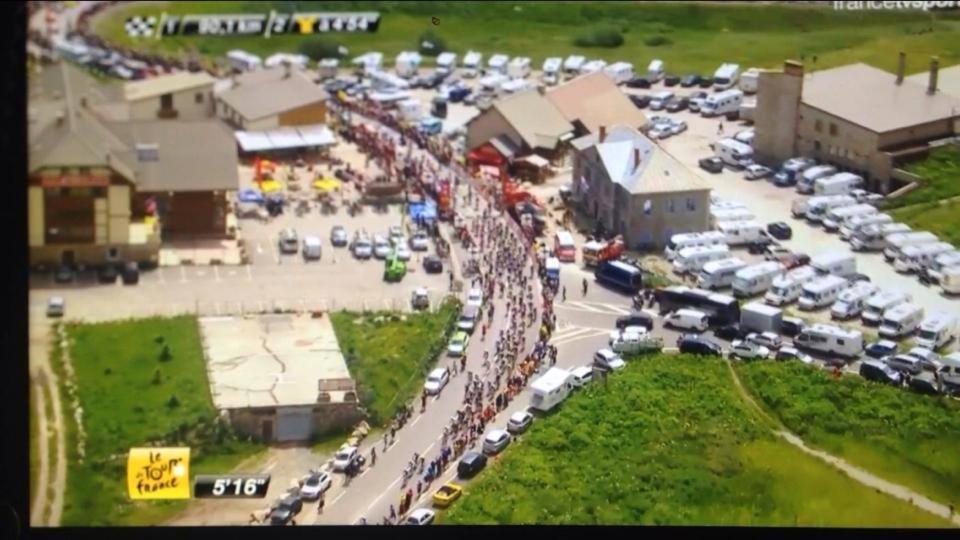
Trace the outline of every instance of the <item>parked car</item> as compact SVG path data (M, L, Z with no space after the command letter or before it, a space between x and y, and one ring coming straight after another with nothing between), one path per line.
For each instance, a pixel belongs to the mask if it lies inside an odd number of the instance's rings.
M518 411L509 418L506 430L512 434L517 434L525 432L532 423L534 417L529 411Z
M441 367L433 370L428 376L424 385L424 392L428 395L435 395L440 393L449 381L451 375L446 367Z
M760 345L772 350L775 349L779 349L782 345L782 338L777 334L769 331L758 333L754 332L747 335L745 339L750 342Z
M435 518L435 512L429 509L423 508L419 508L412 511L404 522L405 525L412 525L419 526L432 524Z
M859 373L865 380L898 386L902 384L902 375L898 372L879 360L865 360L860 364Z
M632 88L649 89L651 86L651 82L649 78L645 77L634 77L626 82L625 84L628 88Z
M61 297L52 297L48 300L46 313L48 317L61 317L64 315L65 305L65 300Z
M348 245L348 235L346 229L340 225L335 225L331 230L331 236L330 240L332 246L337 247L342 247Z
M674 120L670 125L669 131L671 135L676 135L683 132L687 130L688 127L686 122L682 120Z
M66 265L61 265L57 267L54 273L54 281L59 284L69 283L74 281L76 279L76 275L74 271L70 266Z
M338 472L345 471L349 465L350 465L359 457L359 451L357 447L349 445L343 445L337 452L334 457L333 464L333 471Z
M666 75L663 80L664 80L664 85L668 87L672 87L678 85L680 82L680 77L675 75Z
M724 163L722 159L713 155L712 157L703 158L698 161L698 164L700 168L714 174L722 172L724 167Z
M484 468L487 462L487 458L483 453L472 450L467 452L458 464L457 471L458 477L462 479L467 479L473 477Z
M769 177L774 173L771 169L765 166L757 164L750 164L745 169L745 179L750 180L755 180Z
M485 454L494 455L499 453L509 445L511 438L510 434L506 430L500 429L495 429L486 435L483 441L483 445L482 447Z
M468 291L466 306L471 306L471 305L479 307L483 305L483 293L481 289L477 288L473 288Z
M353 241L352 250L354 255L357 259L366 260L371 258L373 254L373 247L368 237L364 236L360 236Z
M311 474L303 483L300 488L299 494L301 499L306 500L316 500L331 487L332 483L331 479L327 473L318 471Z
M608 371L617 371L624 368L626 364L621 357L610 349L599 349L594 356L594 365Z
M731 345L730 357L744 359L764 359L768 357L770 352L768 348L750 341L744 340L734 340Z
M731 341L735 339L739 339L743 338L743 333L739 325L739 324L734 323L714 328L713 335L717 338L722 339L727 341Z
M112 284L116 283L119 274L115 265L111 264L102 265L98 270L97 275L99 283Z
M616 321L616 328L622 330L631 326L639 326L644 327L647 331L651 331L655 325L652 317L646 313L637 311L625 316L619 317Z
M434 494L432 498L433 505L440 508L444 508L448 507L460 497L463 491L462 487L457 484L450 482L440 487Z
M268 518L270 524L275 526L286 525L290 524L296 515L301 511L303 506L302 502L298 496L290 495L281 500L272 508Z
M423 262L424 270L429 274L443 273L443 264L441 259L436 256L431 255L424 258Z
M466 332L458 331L453 336L448 344L447 353L450 356L460 357L464 354L469 341L469 336Z
M703 79L702 75L696 74L688 74L681 78L680 82L680 86L686 88L692 87L698 85Z
M879 340L867 345L864 350L865 355L874 359L879 359L896 354L898 350L898 344L895 342L887 340Z
M399 261L408 261L412 258L412 253L404 238L404 242L396 244L394 248L394 253Z
M677 343L679 352L686 353L710 356L722 356L722 349L718 344L696 335L685 334L679 337Z
M651 100L651 95L628 95L630 101L638 108L642 109L647 108Z
M681 96L676 96L668 102L665 108L666 112L678 112L687 109L689 102L689 98Z
M380 235L375 235L373 242L373 252L375 257L379 259L385 259L392 253L392 248L389 241L384 237Z
M410 247L415 251L424 251L428 250L429 246L429 237L424 231L419 231L414 233L410 240Z
M592 381L593 375L593 369L589 366L581 366L571 370L572 380L573 387L580 388L585 386Z
M747 244L747 249L750 254L759 255L764 254L774 245L778 245L776 241L768 236L763 234L756 240Z
M775 222L768 224L766 229L768 234L772 237L781 240L788 240L792 238L792 229L786 222Z
M780 348L775 355L775 359L778 361L797 360L805 364L811 364L813 361L812 357L804 353L793 347L785 347Z
M281 253L288 254L296 254L299 250L299 242L296 230L288 227L281 230L278 237L278 248Z
M791 337L801 334L800 333L805 326L804 320L794 317L783 317L780 326L780 333L786 336Z

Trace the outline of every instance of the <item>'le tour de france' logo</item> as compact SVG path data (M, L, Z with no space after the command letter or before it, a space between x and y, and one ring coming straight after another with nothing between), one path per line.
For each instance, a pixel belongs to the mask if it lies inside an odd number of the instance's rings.
M132 448L129 452L127 473L129 497L134 500L153 499L183 499L190 498L189 466L190 458L190 448Z

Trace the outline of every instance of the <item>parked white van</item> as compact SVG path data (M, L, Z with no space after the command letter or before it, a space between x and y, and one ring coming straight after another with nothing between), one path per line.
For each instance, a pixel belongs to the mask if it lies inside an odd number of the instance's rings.
M463 61L463 68L461 72L462 76L466 78L472 78L477 76L481 67L483 57L482 53L470 50L465 55Z
M945 242L935 242L935 243L915 245L909 245L900 250L899 256L894 260L893 265L896 271L902 273L908 273L917 271L934 261L939 255L954 251L956 249L952 244Z
M566 78L572 78L579 74L582 67L586 60L584 56L580 55L571 55L564 60L562 68Z
M917 231L890 235L886 237L886 246L883 252L884 258L889 262L891 262L900 256L902 249L910 245L916 245L931 244L939 242L939 238L932 233L924 231Z
M739 65L731 63L723 63L716 71L714 75L714 90L721 91L731 88L738 83L740 71Z
M730 138L725 138L715 142L711 146L716 154L724 163L736 168L743 168L754 163L754 154L753 150L750 146Z
M709 96L700 104L700 112L703 117L713 117L725 115L728 113L740 111L739 110L743 100L743 91L736 89L730 89Z
M398 76L405 78L413 77L417 72L422 61L421 55L417 52L413 51L402 51L397 56L395 60L395 70Z
M437 71L439 72L448 74L453 72L456 67L457 54L449 51L445 51L438 55L436 61Z
M745 94L753 94L757 92L758 86L759 70L756 68L749 68L741 74L739 82L739 87Z
M556 367L552 367L542 376L531 382L531 393L530 408L545 412L549 411L568 397L573 389L573 376L569 371Z
M894 222L880 225L867 225L860 228L850 239L851 249L854 251L865 251L880 250L886 248L886 238L894 234L910 232L912 229L906 224Z
M673 235L668 242L665 251L665 256L667 260L672 261L681 249L691 247L703 247L710 246L725 245L726 236L722 232L716 231L709 231L705 232L682 233Z
M845 240L850 240L858 230L865 226L872 225L881 225L893 223L893 219L889 214L883 213L868 214L870 215L853 216L844 221L839 230L841 238Z
M698 284L699 288L711 290L727 287L731 285L737 272L747 266L745 262L738 258L733 257L705 263L698 276Z
M530 74L531 68L531 61L529 57L514 57L509 63L507 70L508 76L515 79L521 79L525 78Z
M709 324L708 322L709 318L707 314L700 311L689 309L680 309L667 315L664 319L663 326L670 327L683 330L687 330L703 332L708 328Z
M663 79L665 74L664 64L662 60L653 59L648 66L647 76L651 83L657 82Z
M542 68L542 79L545 84L550 85L556 85L559 81L560 75L560 71L562 68L562 59L559 57L550 57L544 60Z
M952 267L960 266L960 251L954 251L952 252L944 253L939 255L925 267L927 275L937 283L940 283L944 269Z
M864 182L862 177L848 172L840 172L827 177L816 179L813 186L814 194L819 195L827 195L848 194L855 189L861 188Z
M802 286L816 278L820 275L810 266L803 266L794 269L782 276L774 279L769 290L765 293L764 300L768 304L776 306L781 306L791 303L801 296Z
M942 311L930 314L921 322L916 342L918 346L935 351L957 338L960 331L960 327L957 316Z
M953 266L945 268L941 271L940 282L941 287L946 294L960 294L960 266Z
M705 246L684 248L679 251L673 262L673 271L678 274L689 273L693 274L699 272L703 265L709 262L723 259L731 257L729 247L725 244L719 245Z
M808 311L817 309L828 306L834 303L842 292L850 287L850 282L844 278L834 275L827 275L815 279L803 286L801 292L799 299L799 309Z
M595 59L587 62L582 65L580 71L581 74L587 74L603 70L606 67L607 63L606 61L599 59Z
M333 58L323 58L318 63L318 76L322 79L328 79L336 77L339 66L339 59Z
M855 217L863 217L879 213L877 208L871 205L862 203L848 206L844 206L830 209L822 219L822 223L825 230L831 232L838 231L842 223Z
M746 208L734 208L728 209L724 208L722 209L711 209L711 222L713 226L715 226L722 222L748 221L752 221L756 219L755 214Z
M618 85L626 82L634 77L634 68L632 63L622 62L616 62L604 68L604 73L608 75Z
M730 221L717 223L716 229L720 232L724 233L728 247L748 244L757 241L763 236L763 232L765 228L762 224L756 221Z
M494 54L488 59L487 68L489 73L498 73L504 75L507 73L507 67L509 60L509 56L502 54Z
M831 308L831 318L837 320L845 320L858 316L863 310L868 300L879 291L878 287L869 282L861 281L854 284L839 294L836 301Z
M812 197L808 202L805 218L812 223L817 223L821 222L826 213L831 210L856 204L856 200L852 197L848 195L832 195L834 196Z
M675 95L672 91L661 91L652 95L649 104L649 108L652 110L662 110L666 105Z
M863 336L861 332L854 330L848 330L834 325L822 324L816 324L804 328L794 341L796 347L828 354L833 354L849 358L858 356L863 350Z
M862 317L863 323L869 325L875 325L879 324L883 317L883 313L887 310L898 305L913 301L911 294L900 291L892 290L878 293L867 300L866 304L863 310Z
M779 277L783 276L786 271L785 265L775 261L766 261L761 263L755 264L742 269L737 272L732 282L733 296L740 298L744 298L765 292L771 287L774 280Z
M821 275L834 275L846 278L851 276L857 273L857 263L856 258L853 254L846 252L825 252L812 257L809 265Z
M315 236L304 236L302 243L302 255L305 260L319 260L321 257L321 241L319 237Z
M800 176L795 189L798 193L805 194L813 193L814 189L814 184L816 180L833 175L838 172L835 166L829 165L816 165L805 170Z
M918 328L924 317L924 310L921 306L908 302L893 307L885 311L879 328L879 334L883 337L890 339L904 337L912 333Z

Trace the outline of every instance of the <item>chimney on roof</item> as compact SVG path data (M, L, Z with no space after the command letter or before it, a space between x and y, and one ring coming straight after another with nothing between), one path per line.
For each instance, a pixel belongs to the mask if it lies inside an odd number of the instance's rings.
M896 83L897 85L901 85L904 79L905 69L905 53L901 51L899 54Z
M788 75L802 77L804 73L803 63L799 61L793 60L786 60L784 64L784 73Z
M605 141L606 135L606 126L602 125L600 126L599 127L599 142L602 143Z
M927 95L932 95L936 93L938 81L939 60L937 56L932 56L930 63L929 79L927 91Z

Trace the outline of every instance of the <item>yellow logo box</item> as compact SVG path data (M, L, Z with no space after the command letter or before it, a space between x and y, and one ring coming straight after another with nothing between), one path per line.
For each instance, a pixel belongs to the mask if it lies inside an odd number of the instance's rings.
M190 448L131 448L128 457L127 477L129 497L134 500L187 499L191 496L189 477Z

